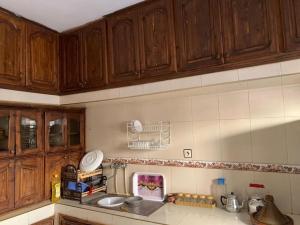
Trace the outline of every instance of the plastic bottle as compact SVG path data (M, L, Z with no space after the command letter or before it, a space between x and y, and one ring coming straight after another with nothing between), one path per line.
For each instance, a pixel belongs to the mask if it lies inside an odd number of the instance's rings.
M51 184L52 188L52 202L55 203L59 201L60 200L61 192L60 194L61 190L61 183L60 178L58 174L54 174L52 178Z
M219 178L215 180L214 179L212 186L212 194L215 200L218 207L223 208L223 206L221 202L221 196L222 196L226 195L227 191L225 180L225 178Z

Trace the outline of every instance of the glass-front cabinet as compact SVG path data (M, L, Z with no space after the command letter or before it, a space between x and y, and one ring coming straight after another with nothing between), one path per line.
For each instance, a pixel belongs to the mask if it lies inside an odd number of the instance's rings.
M15 154L15 142L14 127L15 121L14 112L10 110L0 110L0 158L12 156Z
M16 116L16 154L19 155L23 155L36 153L41 152L44 150L43 145L43 121L42 112L38 111L27 111L21 110L23 111L17 111Z
M71 150L82 150L84 147L84 131L85 133L84 126L84 115L81 113L68 113L67 116L67 127L68 145L68 149Z
M67 150L67 138L66 131L67 127L66 126L67 122L65 113L60 112L56 112L50 111L52 112L46 112L45 115L45 150L48 152L55 152L60 151Z

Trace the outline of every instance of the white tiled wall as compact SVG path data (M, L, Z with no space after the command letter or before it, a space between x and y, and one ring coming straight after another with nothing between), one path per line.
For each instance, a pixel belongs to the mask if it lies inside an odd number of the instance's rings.
M183 159L183 148L193 148L193 159L200 160L295 164L300 165L299 141L300 129L300 74L283 77L265 78L259 80L243 81L181 91L101 102L87 103L87 150L99 148L109 157L157 158L162 159ZM128 177L135 171L152 171L165 173L168 180L168 191L173 192L201 192L209 193L212 179L222 176L228 178L228 191L235 191L241 196L245 194L246 188L250 181L264 182L274 196L282 211L300 213L300 196L296 190L297 179L300 175L294 175L263 173L194 169L157 167L158 166L129 166ZM126 120L138 119L144 121L171 120L171 145L166 151L133 151L127 149ZM279 67L266 67L266 73L275 74ZM118 183L120 187L123 183L123 176L120 172ZM113 181L110 181L110 191L114 191Z

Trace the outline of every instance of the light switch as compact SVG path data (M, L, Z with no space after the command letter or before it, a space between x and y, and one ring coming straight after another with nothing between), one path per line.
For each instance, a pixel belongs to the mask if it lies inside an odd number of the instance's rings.
M183 153L184 158L192 158L192 149L185 149L184 148Z

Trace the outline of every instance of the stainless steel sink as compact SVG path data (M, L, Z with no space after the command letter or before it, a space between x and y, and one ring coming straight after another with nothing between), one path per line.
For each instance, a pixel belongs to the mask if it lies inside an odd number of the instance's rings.
M118 195L110 195L102 193L103 194L93 195L93 196L83 200L81 204L97 207L104 208L110 208L108 209L119 211L131 213L144 216L148 216L155 212L157 210L165 204L161 202L143 200L138 204L137 205L125 203L126 197L128 196Z

